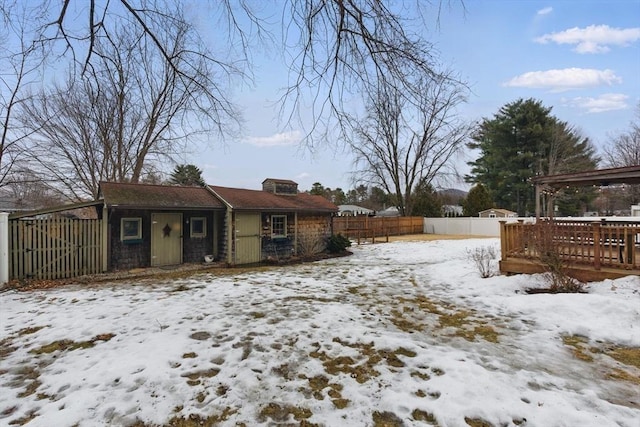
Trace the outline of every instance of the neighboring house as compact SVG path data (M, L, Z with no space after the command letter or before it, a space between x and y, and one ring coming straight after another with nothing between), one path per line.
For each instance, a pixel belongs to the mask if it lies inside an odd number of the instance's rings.
M390 207L383 210L382 210L376 212L376 216L383 217L396 217L400 216L400 212L398 208L396 207Z
M108 213L108 247L109 271L142 267L172 265L188 262L203 262L206 255L219 256L223 248L219 241L223 230L226 206L206 188L158 185L101 182L100 187L100 196Z
M343 205L338 205L339 210L338 215L341 216L352 216L367 215L367 216L375 214L375 211L367 208L355 205L349 204L345 204Z
M479 217L484 218L513 218L517 217L517 213L506 209L493 208L491 209L487 209L479 212Z
M327 239L332 235L331 222L332 216L338 212L338 207L321 196L298 192L297 182L270 178L263 181L262 191L213 186L209 187L213 192L227 207L224 241L225 259L229 264L234 265L255 263L267 260L279 260L288 258L294 255L307 255L325 251Z
M446 217L455 217L462 216L463 214L463 207L459 205L443 205L442 208L443 216Z

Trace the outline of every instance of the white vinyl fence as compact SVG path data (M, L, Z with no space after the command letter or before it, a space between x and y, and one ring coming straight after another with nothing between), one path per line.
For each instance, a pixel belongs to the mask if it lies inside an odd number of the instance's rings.
M526 222L535 222L535 217L511 218L490 218L468 217L459 217L457 218L424 218L424 234L458 235L482 236L491 237L500 237L500 230L499 221L507 221L508 223L520 221ZM560 217L555 219L562 220L591 221L596 222L600 221L613 222L618 222L639 221L640 217L598 217Z
M424 218L424 234L431 234L456 235L484 236L491 237L500 237L500 232L499 221L515 222L519 220L528 221L534 221L534 218L490 218L468 217L459 217L457 218Z

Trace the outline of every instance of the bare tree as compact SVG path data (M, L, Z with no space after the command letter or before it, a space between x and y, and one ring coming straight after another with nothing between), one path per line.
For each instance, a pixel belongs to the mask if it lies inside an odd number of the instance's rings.
M297 1L291 0L290 7L291 22L286 26L285 41L296 43L290 54L291 82L282 99L282 113L290 106L287 122L297 113L306 94L313 99L314 131L321 121L325 124L335 119L342 130L348 130L350 117L345 114L354 98L359 101L364 94L375 94L379 86L383 85L401 92L414 92L418 90L415 76L435 77L439 75L433 56L434 50L433 46L410 29L424 24L424 20L412 21L411 16L420 16L420 4L406 5L405 17L385 2L377 0L313 0Z
M607 167L615 167L636 166L640 165L640 102L636 107L635 121L630 122L630 129L626 132L621 133L612 139L612 143L608 146L604 148L604 160ZM623 209L633 204L640 203L640 185L627 185L615 191L619 194L617 198L621 202L622 206L617 207Z
M19 125L16 119L16 115L21 105L30 95L28 88L39 75L39 68L43 61L41 49L36 45L29 42L26 34L28 22L33 19L37 19L37 11L17 4L2 4L0 8L0 21L2 25L0 32L0 43L3 47L0 61L3 65L3 70L0 74L0 187L13 184L19 178L18 166L24 152L24 142L30 135L30 131ZM21 13L15 13L19 8Z
M32 126L37 138L31 148L31 164L46 176L54 177L60 184L60 190L75 199L97 197L100 180L139 182L155 163L182 150L185 140L198 133L228 133L228 122L237 123L237 114L232 104L217 96L220 86L214 81L207 63L200 55L192 55L187 46L189 26L178 25L172 29L165 29L163 43L173 62L169 64L154 54L140 32L122 27L112 30L107 37L97 40L92 52L95 57L90 72L79 77L71 71L67 83L45 92L25 103L22 113L22 121L25 126Z
M630 129L614 137L611 144L604 148L604 159L608 167L614 167L635 166L640 165L640 102L636 108L636 119L630 123Z
M443 0L392 5L376 0L289 0L274 3L282 8L282 43L291 73L290 85L284 90L281 114L288 123L296 117L303 102L311 98L313 114L313 130L322 129L332 119L337 119L339 125L346 126L345 104L349 102L349 94L373 92L380 81L406 91L414 89L412 75L438 75L433 57L434 47L417 33L424 27L428 16L437 22ZM70 53L76 64L86 71L92 67L97 44L101 38L110 36L110 22L123 21L137 28L168 64L181 71L162 37L163 27L184 23L179 2L168 0L121 0L106 2L95 0L82 0L88 4L79 10L73 9L78 1L64 0L52 7L47 1L42 3L51 19L38 27L38 42L64 47L63 53ZM264 40L272 40L275 32L267 29L267 18L260 16L257 4L242 0L220 0L208 3L216 9L229 32L228 46L238 50L243 61L248 60L254 35ZM206 53L199 52L205 60L222 68L233 63ZM71 25L72 21L87 23L84 25ZM181 74L182 78L191 79L190 74ZM272 15L274 7L269 7L266 12Z
M382 187L389 193L396 195L398 207L402 215L411 215L413 208L413 192L418 184L429 185L451 171L453 158L471 132L471 126L458 118L455 108L465 100L465 88L446 77L435 76L419 79L416 84L418 90L408 96L393 86L382 85L375 95L367 100L367 115L363 120L352 118L354 138L347 140L356 158L357 176L361 179Z

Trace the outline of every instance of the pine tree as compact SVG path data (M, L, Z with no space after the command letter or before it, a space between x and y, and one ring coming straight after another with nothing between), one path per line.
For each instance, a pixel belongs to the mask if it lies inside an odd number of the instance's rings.
M595 169L598 160L593 147L588 139L580 136L572 127L551 115L551 108L544 107L539 100L519 100L499 108L499 112L491 119L484 119L473 136L474 142L468 144L469 148L480 150L480 155L476 160L468 163L472 166L471 173L465 178L469 182L484 184L491 195L497 208L505 208L515 211L521 216L530 216L535 210L535 191L530 179L537 175L547 175L591 170ZM590 199L588 193L582 193L583 205ZM575 192L567 192L563 197L570 199Z
M177 165L171 174L169 182L173 184L188 186L200 186L204 187L206 184L202 176L202 172L199 168L194 165L188 164L182 165Z
M482 211L493 207L493 202L491 197L485 186L479 183L472 187L467 195L466 199L463 202L463 215L473 217L477 215Z

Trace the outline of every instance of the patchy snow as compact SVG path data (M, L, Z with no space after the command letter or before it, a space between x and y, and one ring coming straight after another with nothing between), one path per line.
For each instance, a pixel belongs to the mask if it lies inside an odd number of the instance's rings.
M498 276L482 280L467 252L477 247L500 246L497 238L424 242L400 242L353 247L354 256L235 275L198 275L181 280L122 282L86 288L72 287L26 293L6 292L0 296L0 426L29 420L28 426L82 426L125 425L140 421L149 424L167 424L172 417L218 417L224 426L313 423L326 426L372 426L379 416L403 425L467 426L465 419L483 420L493 426L640 426L640 369L615 361L606 351L614 346L640 347L640 278L634 276L590 284L586 294L525 294L525 288L546 286L542 275ZM573 346L562 337L575 339Z

